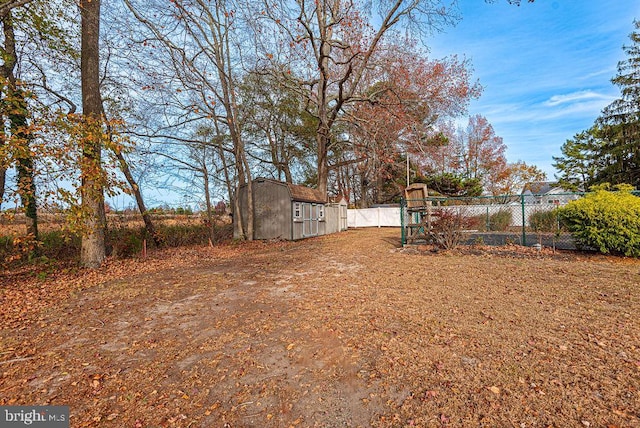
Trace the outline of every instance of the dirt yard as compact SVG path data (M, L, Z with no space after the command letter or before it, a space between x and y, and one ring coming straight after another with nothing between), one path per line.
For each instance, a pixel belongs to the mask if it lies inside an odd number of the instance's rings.
M0 405L70 405L72 427L455 427L640 427L640 261L592 255L527 251L515 247L498 249L474 248L455 253L400 249L398 229L369 229L295 242L256 243L152 252L146 260L111 261L98 272L57 269L37 274L23 270L0 274Z

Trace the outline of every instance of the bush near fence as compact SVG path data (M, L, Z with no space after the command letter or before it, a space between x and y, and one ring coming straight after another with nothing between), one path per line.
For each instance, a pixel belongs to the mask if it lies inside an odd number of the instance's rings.
M593 248L603 253L622 254L626 256L640 257L640 198L627 191L611 192L603 189L599 189L586 195L583 199L572 202L565 207L559 209L559 215L563 222L572 233L579 247Z
M440 247L444 249L454 249L465 240L465 235L464 231L474 227L477 221L477 217L471 217L464 214L464 210L448 210L441 208L434 210L432 228L434 241Z
M489 220L490 230L497 231L506 231L512 223L512 211L500 209L489 216Z

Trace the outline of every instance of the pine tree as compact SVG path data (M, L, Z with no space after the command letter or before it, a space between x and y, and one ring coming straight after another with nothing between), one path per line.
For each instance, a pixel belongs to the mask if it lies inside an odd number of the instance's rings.
M600 158L608 160L606 166L600 170L596 178L596 182L609 182L613 184L628 183L637 187L640 186L640 21L634 21L635 30L630 36L632 44L622 47L628 58L618 63L617 76L612 79L612 83L621 88L621 97L606 107L596 122L599 128L600 136L604 142Z
M598 136L600 132L598 128L595 126L586 131L583 131L575 135L572 139L568 139L561 147L562 156L553 157L554 162L553 166L561 173L555 176L561 186L566 189L576 191L588 191L589 187L595 184L596 176L603 168L603 163L604 159L600 158L603 142Z

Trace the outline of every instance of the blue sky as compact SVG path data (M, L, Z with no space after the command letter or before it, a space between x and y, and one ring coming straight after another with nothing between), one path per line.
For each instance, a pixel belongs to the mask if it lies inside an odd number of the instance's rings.
M509 5L506 0L498 0L494 3L486 3L482 0L458 0L462 20L459 24L433 36L428 42L432 57L439 58L454 54L471 59L475 76L485 88L482 96L470 104L469 115L481 114L486 117L507 146L507 157L509 161L521 160L538 166L553 180L554 172L552 156L559 155L562 144L577 133L590 127L603 107L619 96L619 89L611 84L610 79L615 76L617 63L626 57L621 47L630 43L628 35L632 32L634 18L640 19L640 2L636 0L615 0L608 2L589 0L537 0L533 3L524 2L519 6Z

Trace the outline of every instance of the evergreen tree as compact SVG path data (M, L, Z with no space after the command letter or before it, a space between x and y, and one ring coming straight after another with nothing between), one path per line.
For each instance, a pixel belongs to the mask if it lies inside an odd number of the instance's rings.
M600 153L602 146L602 140L598 137L599 129L595 126L590 129L576 134L573 138L566 141L561 148L562 156L553 157L554 162L553 166L561 173L555 176L561 186L566 189L576 191L586 191L591 186L595 184L596 174L603 169L602 160L600 157Z
M599 158L607 163L597 172L596 182L609 182L613 184L628 183L637 187L640 186L640 21L634 21L635 30L630 36L632 44L622 47L628 58L619 62L616 76L612 79L612 83L621 88L621 97L603 109L602 114L597 120L597 124L600 129L599 134L603 141Z

